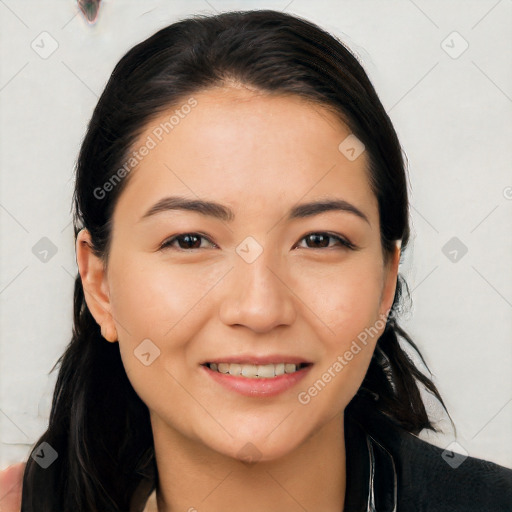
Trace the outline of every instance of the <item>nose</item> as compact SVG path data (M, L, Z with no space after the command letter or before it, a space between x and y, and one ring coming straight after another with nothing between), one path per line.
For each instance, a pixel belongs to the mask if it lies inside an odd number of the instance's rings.
M258 333L263 333L271 330L280 325L291 325L295 319L296 313L293 291L287 283L286 274L275 265L269 266L270 262L265 250L256 260L249 264L240 258L235 263L235 267L229 274L220 308L220 315L222 322L229 326L242 325Z

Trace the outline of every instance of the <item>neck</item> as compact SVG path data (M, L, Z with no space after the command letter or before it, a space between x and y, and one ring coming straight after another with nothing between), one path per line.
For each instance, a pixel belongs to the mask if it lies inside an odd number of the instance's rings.
M275 460L246 463L221 454L171 429L159 418L151 416L158 475L157 503L159 512L223 512L240 508L247 512L305 511L340 512L343 508L345 493L345 448L343 418L343 412L333 418L316 433L307 439L292 452Z

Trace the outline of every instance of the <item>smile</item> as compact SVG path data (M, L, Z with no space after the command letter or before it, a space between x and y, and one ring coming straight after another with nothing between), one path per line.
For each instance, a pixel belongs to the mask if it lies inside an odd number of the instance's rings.
M309 372L313 365L312 363L275 363L259 364L211 362L203 363L200 367L207 377L225 388L236 393L252 397L269 397L278 395L296 386Z
M309 365L306 363L297 364L291 363L281 363L260 365L235 363L206 363L206 366L212 370L223 374L227 374L238 377L239 376L249 378L273 378L281 375L294 373Z

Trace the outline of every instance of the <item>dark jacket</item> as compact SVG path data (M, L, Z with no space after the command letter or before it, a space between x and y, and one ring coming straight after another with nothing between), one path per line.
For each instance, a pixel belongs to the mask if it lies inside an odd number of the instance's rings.
M346 470L347 480L344 512L512 512L512 470L484 460L461 456L430 444L401 428L381 413L372 412L355 416L345 414Z

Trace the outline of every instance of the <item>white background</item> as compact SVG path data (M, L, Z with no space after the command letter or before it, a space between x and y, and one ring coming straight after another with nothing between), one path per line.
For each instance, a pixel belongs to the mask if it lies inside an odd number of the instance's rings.
M413 308L402 324L422 350L457 427L459 450L512 467L512 257L512 95L511 36L512 4L511 0L437 1L422 0L278 1L102 1L98 23L89 26L73 1L27 1L1 0L0 138L1 178L0 213L1 243L0 292L1 316L0 376L0 468L27 458L31 446L45 430L56 373L47 375L71 338L73 285L76 267L71 216L72 174L79 147L94 106L115 64L130 47L181 17L238 9L272 8L305 17L342 39L359 56L394 124L409 162L412 238L401 268L412 292ZM56 247L57 253L44 264L31 250L42 237L48 237ZM453 263L441 250L455 236L469 249ZM430 437L430 441L444 448L455 439L449 428L444 435ZM44 46L47 50L55 39L59 47L44 59L31 46Z

